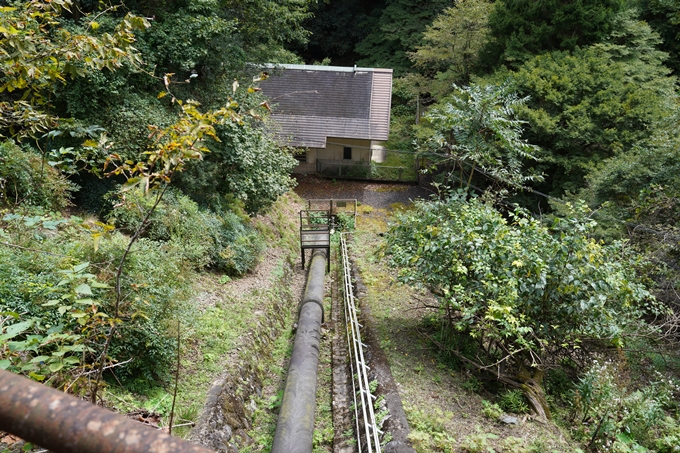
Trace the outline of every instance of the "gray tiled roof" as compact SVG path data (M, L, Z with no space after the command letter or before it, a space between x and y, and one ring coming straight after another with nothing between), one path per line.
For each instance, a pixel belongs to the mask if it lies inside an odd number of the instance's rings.
M273 123L272 128L282 144L291 146L325 148L327 137L334 137L379 140L387 140L389 131L392 77L392 69L355 68L326 66L281 65L269 69L270 77L260 84L263 92L270 100L273 110L272 117Z

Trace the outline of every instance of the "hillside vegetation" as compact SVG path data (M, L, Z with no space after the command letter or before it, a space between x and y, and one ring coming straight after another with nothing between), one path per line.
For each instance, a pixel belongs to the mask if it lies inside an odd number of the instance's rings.
M265 76L258 63L316 63L394 68L391 135L386 147L399 152L399 160L417 160L434 196L398 212L385 229L375 256L393 269L398 281L429 297L416 329L436 353L437 369L464 372L471 390L488 397L488 413L533 411L538 419L565 427L581 450L676 452L680 443L680 249L680 122L677 74L680 69L680 4L673 0L490 1L310 0L131 0L114 4L84 0L15 0L0 5L0 367L110 407L113 399L154 398L172 382L183 322L194 314L198 280L220 286L247 275L276 247L284 270L295 246L283 197L295 186L293 150L279 147L265 127L270 107L257 86ZM486 444L483 432L466 444L450 443L436 418L419 424L421 451L541 451L542 446ZM190 329L222 332L223 326L191 325ZM282 293L252 296L280 302ZM204 350L208 356L225 352L213 344ZM228 300L206 308L224 311ZM239 314L239 330L249 317Z

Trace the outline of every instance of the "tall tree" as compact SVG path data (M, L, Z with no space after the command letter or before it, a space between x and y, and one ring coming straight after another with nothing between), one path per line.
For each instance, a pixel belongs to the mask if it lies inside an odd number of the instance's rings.
M434 149L435 160L452 163L461 188L469 188L477 170L491 179L489 186L506 187L521 187L525 182L542 179L540 175L524 168L525 163L532 160L537 160L538 148L522 139L522 121L515 118L515 109L523 104L527 100L518 98L516 94L508 91L508 87L491 85L481 86L473 86L457 88L453 95L433 107L426 117L435 132L428 142L429 147Z
M137 64L141 61L140 54L132 45L135 41L134 32L145 29L149 24L145 19L128 14L119 22L112 24L110 32L98 33L99 23L93 18L84 18L85 26L73 31L61 26L64 14L70 12L71 2L67 0L36 0L29 2L19 2L12 6L0 7L0 96L0 135L18 136L43 132L56 125L56 117L50 105L50 100L56 90L70 79L74 79L102 69L113 70L120 68L126 63Z
M617 14L615 30L601 43L569 52L560 51L539 55L528 61L515 73L500 73L496 76L502 79L510 75L513 85L521 95L531 97L526 106L519 110L520 116L530 123L525 137L545 150L542 170L551 176L543 189L557 196L567 191L578 191L584 184L584 177L606 159L629 150L652 135L664 119L674 111L677 98L674 79L667 76L669 71L662 63L666 55L655 48L660 39L645 23L635 19L633 11Z
M310 5L310 11L313 15L302 24L310 33L308 43L299 44L291 47L308 62L321 61L329 57L334 65L352 66L360 57L355 51L355 46L367 36L378 22L381 12L385 7L384 0L361 1L357 0L322 0Z
M503 1L499 0L489 18L492 38L484 52L484 60L487 67L494 68L504 64L514 69L534 55L557 50L573 50L578 46L585 46L599 41L612 30L611 18L623 8L624 0L547 0L543 1L523 0Z
M460 0L455 7L448 8L435 19L432 24L428 26L423 34L423 44L418 46L416 51L408 54L416 69L428 76L437 79L430 90L441 93L449 90L452 83L463 84L469 83L471 73L477 64L480 50L486 44L489 32L488 17L493 7L492 3L488 0Z
M669 54L669 58L666 64L673 70L676 75L680 74L680 2L673 0L639 0L641 11L641 19L646 21L662 38L659 48Z
M388 262L397 269L400 280L411 285L431 289L439 300L441 321L433 334L438 345L465 365L486 373L505 384L523 391L539 415L549 418L550 412L541 386L544 370L577 360L595 344L600 351L602 343L621 346L627 334L639 321L644 312L643 301L650 295L637 281L622 244L604 245L588 237L595 222L570 219L555 222L551 230L522 210L505 215L460 191L442 200L416 202L414 209L400 215L386 234Z
M386 6L375 28L364 40L357 45L356 50L363 58L356 63L362 66L372 66L393 68L396 76L408 71L412 64L408 57L407 52L415 51L417 46L422 43L422 33L438 14L452 4L451 0L429 0L422 2L414 2L407 0L386 0Z

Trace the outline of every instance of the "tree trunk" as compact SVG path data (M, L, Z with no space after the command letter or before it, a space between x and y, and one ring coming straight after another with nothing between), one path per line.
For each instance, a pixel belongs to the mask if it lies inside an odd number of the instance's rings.
M522 365L517 376L519 383L519 387L523 392L529 401L532 407L539 417L544 419L551 420L551 414L542 385L544 376L544 372L538 368L532 377L530 372Z
M542 385L544 374L543 370L537 369L533 376L525 366L519 364L520 369L514 379L507 376L489 367L476 362L466 357L458 351L454 349L446 347L428 335L420 333L423 335L443 350L454 354L456 357L478 369L494 375L497 380L511 387L521 390L528 400L532 408L541 419L546 420L551 420L551 414Z

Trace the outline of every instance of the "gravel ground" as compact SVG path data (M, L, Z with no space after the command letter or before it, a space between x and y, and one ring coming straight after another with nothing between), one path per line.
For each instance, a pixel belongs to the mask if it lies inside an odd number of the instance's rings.
M305 176L297 175L298 186L293 190L304 199L314 199L337 198L357 199L360 203L369 205L375 208L389 209L395 203L407 204L417 198L428 198L431 192L422 187L411 184L392 184L360 181L323 179L315 176Z

